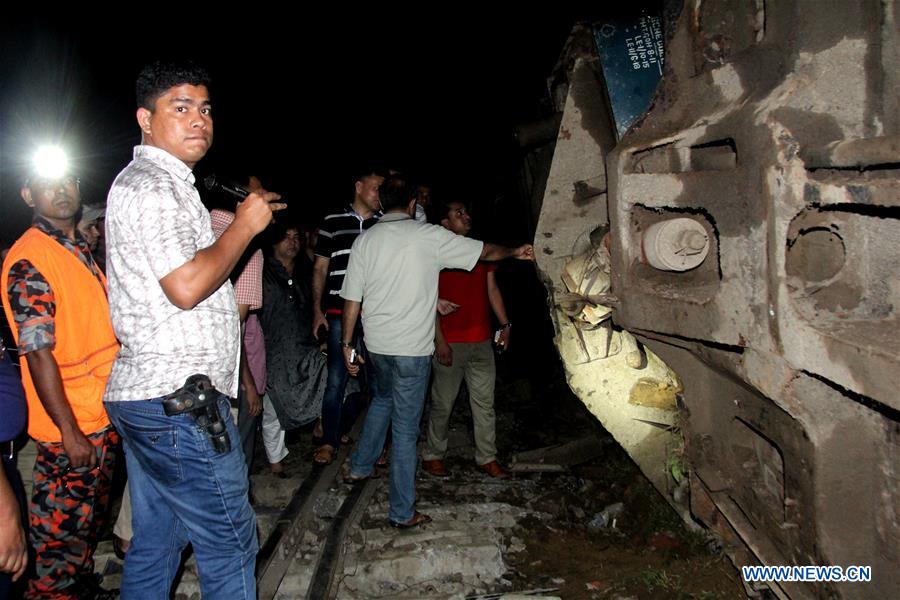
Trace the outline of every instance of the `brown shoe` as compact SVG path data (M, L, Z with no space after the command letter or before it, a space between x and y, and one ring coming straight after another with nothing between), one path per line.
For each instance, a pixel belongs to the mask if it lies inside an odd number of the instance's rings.
M451 476L444 463L441 459L428 460L422 459L422 467L424 471L433 476L444 478Z
M334 459L335 449L333 446L326 444L317 448L313 455L313 460L315 464L324 466L332 463Z
M388 520L389 526L400 529L407 529L414 528L420 525L430 523L433 519L428 515L415 511L413 516L410 520L403 522L399 522L391 520Z
M477 468L492 477L500 479L506 479L510 477L510 473L503 468L495 459L485 464L477 466Z

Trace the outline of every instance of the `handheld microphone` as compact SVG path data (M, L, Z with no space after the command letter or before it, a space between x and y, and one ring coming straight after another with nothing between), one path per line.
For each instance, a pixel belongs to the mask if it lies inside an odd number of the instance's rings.
M212 192L216 191L226 193L236 197L241 200L247 197L250 192L232 181L225 179L217 179L216 174L211 174L204 178L204 185L208 191Z

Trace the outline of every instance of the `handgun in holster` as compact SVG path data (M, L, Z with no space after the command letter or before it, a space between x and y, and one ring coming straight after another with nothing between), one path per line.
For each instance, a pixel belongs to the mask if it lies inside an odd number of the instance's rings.
M162 398L162 403L166 416L172 416L187 413L191 414L197 424L208 436L215 452L224 454L230 451L231 443L225 422L221 418L217 404L221 394L213 386L208 376L200 374L195 374L188 377L183 387Z

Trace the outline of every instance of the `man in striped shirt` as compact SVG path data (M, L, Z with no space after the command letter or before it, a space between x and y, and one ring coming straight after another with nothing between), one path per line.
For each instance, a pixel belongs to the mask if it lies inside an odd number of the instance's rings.
M317 337L321 326L327 330L328 374L322 409L322 444L315 452L314 461L319 464L330 464L340 446L341 438L341 421L343 397L349 375L344 364L341 346L342 336L341 322L343 303L340 294L353 243L359 235L376 223L380 215L379 188L384 178L373 171L367 171L356 178L354 201L341 212L326 216L319 229L312 283L313 297L313 335ZM356 331L354 340L360 337Z

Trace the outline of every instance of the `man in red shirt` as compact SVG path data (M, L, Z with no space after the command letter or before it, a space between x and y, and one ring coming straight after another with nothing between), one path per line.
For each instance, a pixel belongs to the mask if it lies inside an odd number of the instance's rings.
M439 298L458 305L458 309L450 314L437 317L430 414L427 430L427 442L423 455L423 469L433 476L448 477L449 473L443 461L447 448L447 433L450 416L462 379L466 380L474 423L475 459L478 468L493 477L506 478L510 475L496 460L494 397L495 367L492 340L491 309L500 323L500 334L496 342L502 349L508 349L511 329L502 296L496 282L493 265L480 262L471 271L445 270L441 272L439 282ZM440 225L459 235L469 236L472 220L463 203L454 201L446 204L439 213Z

